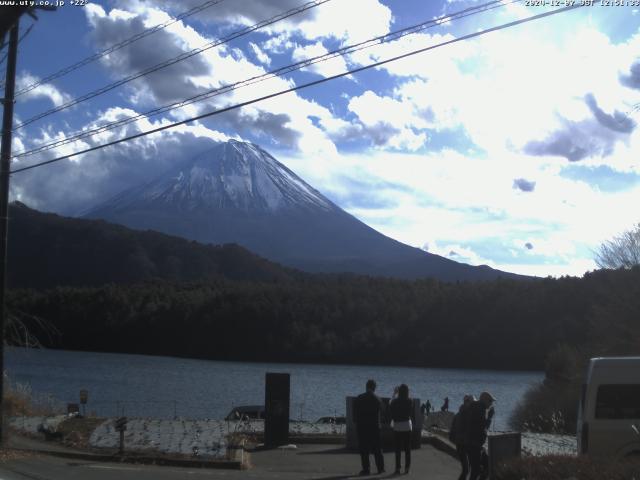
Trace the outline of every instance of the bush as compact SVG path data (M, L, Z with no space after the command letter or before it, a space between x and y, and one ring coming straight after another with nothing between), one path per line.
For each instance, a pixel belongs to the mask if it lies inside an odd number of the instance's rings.
M50 415L62 412L62 407L56 402L49 397L36 397L33 393L30 386L18 383L12 384L5 373L4 382L3 409L4 417L19 416Z
M523 399L515 408L509 420L509 427L518 431L528 431L541 433L576 434L577 412L581 385L577 382L562 382L545 380L545 382L528 390Z

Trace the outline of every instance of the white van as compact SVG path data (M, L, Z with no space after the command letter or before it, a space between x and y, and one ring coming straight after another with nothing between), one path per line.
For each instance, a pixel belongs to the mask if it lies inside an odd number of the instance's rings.
M583 386L579 407L577 429L578 452L592 456L604 456L612 458L619 458L631 455L640 455L640 357L603 357L591 359L587 371L586 382Z

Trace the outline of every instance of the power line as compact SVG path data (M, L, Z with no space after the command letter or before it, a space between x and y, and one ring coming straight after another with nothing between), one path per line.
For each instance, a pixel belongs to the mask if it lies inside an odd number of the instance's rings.
M303 12L332 0L312 0L300 6L294 8L251 26L237 31L217 41L210 42L203 46L181 54L178 56L151 67L128 76L98 89L76 98L66 103L36 115L15 126L14 131L52 114L56 113L112 90L122 85L192 57L203 52L267 26Z
M241 88L271 79L336 57L354 53L361 50L402 38L408 35L417 33L451 20L456 20L502 7L511 3L517 3L523 0L512 0L506 3L502 0L495 0L478 6L472 7L435 19L430 20L361 42L338 49L292 64L237 82L204 92L186 99L131 116L88 130L78 131L65 138L49 143L33 149L19 152L13 156L14 159L28 156L39 153L117 128L147 117L153 116L211 98Z
M14 96L18 96L28 92L43 84L66 75L75 70L91 63L109 54L126 46L161 30L183 19L200 12L212 6L225 1L223 0L209 0L204 3L178 15L178 16L167 21L144 30L143 31L86 58L66 67L35 82L17 91ZM4 82L0 82L0 88L4 89Z
M431 46L419 49L378 62L349 70L345 72L297 86L237 104L209 112L184 120L163 126L100 145L31 165L13 170L9 173L17 173L46 165L111 146L172 128L206 118L241 108L256 103L333 80L374 68L424 52L469 39L522 24L582 7L582 5L575 4L566 7L517 20L476 32Z

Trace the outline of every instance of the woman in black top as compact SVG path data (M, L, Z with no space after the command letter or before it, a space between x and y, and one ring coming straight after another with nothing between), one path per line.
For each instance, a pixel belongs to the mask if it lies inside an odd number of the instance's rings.
M411 461L411 434L413 426L412 423L412 409L413 403L409 396L409 390L407 385L403 384L398 388L398 397L393 400L390 405L390 412L393 423L395 450L395 473L399 475L400 471L401 450L405 451L405 473L409 473Z

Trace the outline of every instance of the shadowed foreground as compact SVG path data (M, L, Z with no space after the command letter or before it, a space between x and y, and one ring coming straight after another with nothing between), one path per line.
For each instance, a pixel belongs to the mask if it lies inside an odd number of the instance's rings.
M356 477L360 467L359 456L355 453L345 451L342 445L299 445L297 449L258 450L249 453L250 469L244 471L215 469L164 467L63 458L40 454L17 455L0 465L0 477L4 480L22 480L36 478L40 480L62 480L70 479L99 480L116 479L120 480L147 479L182 479L188 476L194 478L231 478L298 479L346 479ZM428 478L432 480L442 480L456 478L459 472L457 462L450 456L430 446L425 445L420 449L413 452L412 472L402 478ZM386 473L381 475L373 475L369 478L393 478L393 453L385 453Z

